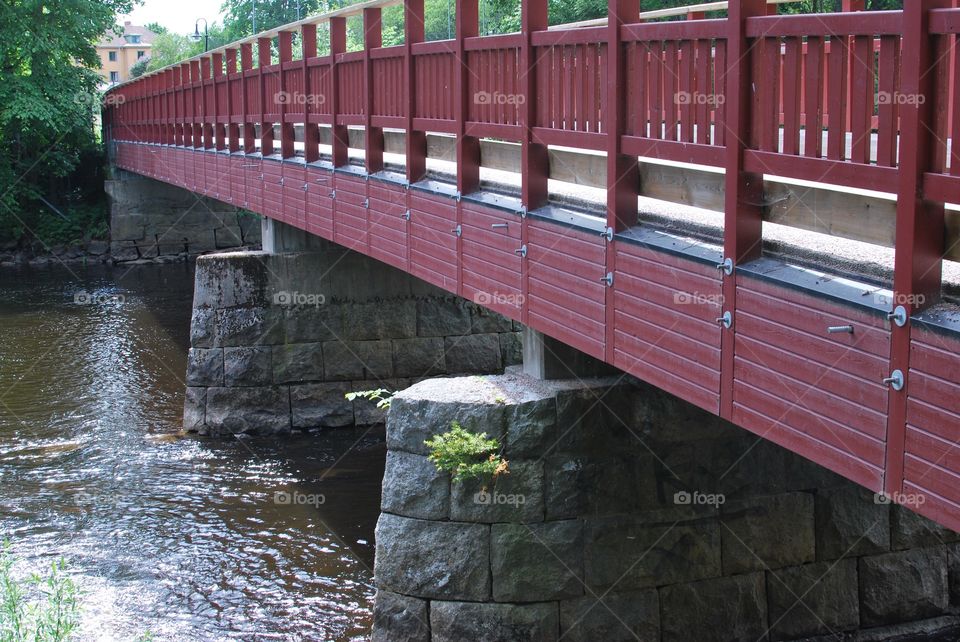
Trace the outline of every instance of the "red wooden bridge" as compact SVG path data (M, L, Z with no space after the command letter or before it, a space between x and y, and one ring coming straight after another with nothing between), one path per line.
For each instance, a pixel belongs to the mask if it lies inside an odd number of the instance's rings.
M523 0L521 33L480 36L477 0L457 2L455 39L424 42L423 0L367 2L255 36L112 89L107 97L103 123L117 166L258 212L369 255L507 315L765 437L897 501L925 498L914 510L960 530L960 316L941 295L944 258L955 242L944 203L960 203L960 151L948 142L960 132L959 10L950 1L908 0L903 11L780 16L765 0L733 1L723 18L659 22L639 13L638 0L611 0L605 23L548 27L547 0ZM893 280L844 278L763 255L764 175L895 194ZM645 225L637 204L644 158L723 169L723 240L699 241ZM557 145L606 159L605 199L596 209L574 210L551 199L550 153ZM519 143L515 193L495 193L481 184L482 138ZM428 133L451 135L456 169L429 174ZM403 11L406 41L398 46L381 46L381 11ZM348 20L362 20L363 49L347 52ZM397 163L385 163L385 142L395 131L405 134Z

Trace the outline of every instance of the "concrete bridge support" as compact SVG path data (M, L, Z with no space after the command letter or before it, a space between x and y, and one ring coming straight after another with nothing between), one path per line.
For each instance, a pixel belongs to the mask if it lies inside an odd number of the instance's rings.
M197 261L184 420L184 429L205 434L234 433L276 434L297 430L382 422L382 414L367 400L352 402L343 398L346 392L380 388L399 390L426 377L449 374L494 373L521 361L520 327L509 320L442 291L387 265L284 226L266 225L264 239L267 252L241 252L201 256ZM302 250L296 253L270 253L282 250Z
M374 641L392 641L655 641L956 639L960 601L960 537L805 460L653 388L623 378L547 381L512 373L504 376L426 380L395 397L387 422L388 453L377 538ZM448 430L454 421L500 439L510 470L492 484L454 483L428 460L425 439Z

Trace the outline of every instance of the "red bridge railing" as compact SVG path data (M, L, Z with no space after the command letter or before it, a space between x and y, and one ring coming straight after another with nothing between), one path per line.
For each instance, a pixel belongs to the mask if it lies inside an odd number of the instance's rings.
M104 115L106 137L121 147L121 165L215 197L220 181L250 209L279 217L340 243L362 243L367 252L459 293L481 292L485 278L521 302L496 309L560 338L878 490L926 489L940 498L926 513L958 528L960 514L960 455L951 450L960 433L958 339L942 340L912 320L940 299L946 233L944 203L960 203L960 151L951 143L960 132L960 12L951 0L907 0L902 11L777 16L765 0L731 2L726 18L644 23L637 0L610 0L607 23L548 29L547 0L522 0L521 33L480 37L478 0L457 2L455 39L424 42L424 0L403 1L405 44L382 47L380 10L397 2L374 0L256 36L110 90ZM895 266L890 308L903 307L904 323L841 310L818 299L761 283L742 268L761 258L765 175L892 193L896 196ZM733 267L719 271L629 243L638 233L639 157L717 167L725 171L722 262ZM531 216L510 218L463 198L479 189L482 138L519 142L522 213L534 212L548 202L549 145L606 153L606 217L590 231L559 232ZM426 177L427 131L456 135L456 199L404 192L318 167L323 138L333 167L347 166L350 127L363 129L365 171L372 175L384 169L384 128L405 130L406 182L413 185ZM665 295L676 281L690 293L716 290L715 297L684 309ZM362 15L364 48L347 52L347 20ZM896 370L914 378L913 389L887 389L880 381ZM505 249L485 242L494 227L511 246ZM848 327L858 332L824 337L823 327ZM726 311L737 321L718 327L713 320ZM307 164L269 162L299 157ZM327 52L320 55L318 24ZM306 189L318 183L336 192Z

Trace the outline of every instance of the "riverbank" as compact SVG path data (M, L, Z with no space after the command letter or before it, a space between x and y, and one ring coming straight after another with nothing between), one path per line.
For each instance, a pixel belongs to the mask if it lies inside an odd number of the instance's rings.
M202 254L216 253L220 251L243 251L259 249L259 244L247 247L234 248L198 253L181 252L174 254L163 254L155 256L138 256L125 252L118 256L111 253L111 244L109 240L95 239L82 244L50 246L47 251L37 251L31 248L0 248L0 268L33 267L41 267L53 265L158 265L185 262Z

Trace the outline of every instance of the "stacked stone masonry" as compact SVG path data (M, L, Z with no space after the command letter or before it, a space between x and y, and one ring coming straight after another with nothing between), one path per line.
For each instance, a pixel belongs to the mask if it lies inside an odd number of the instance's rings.
M346 392L382 388L398 391L426 377L449 374L495 373L522 360L519 327L504 317L448 294L375 260L340 248L298 254L232 253L203 256L197 261L184 419L184 429L204 434L235 433L281 433L297 430L378 423L384 421L383 412L367 399L346 400Z
M377 537L374 641L408 641L655 641L956 639L960 601L960 536L809 462L653 388L632 381L540 382L512 373L503 376L422 381L395 397L387 422L387 460ZM454 483L428 460L425 439L448 430L453 421L501 440L510 472L485 489L480 483Z
M258 216L213 198L208 198L166 183L115 169L113 179L105 182L105 188L110 200L111 256L116 262L192 255L241 247L259 248L261 240L260 220Z

